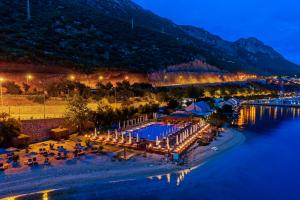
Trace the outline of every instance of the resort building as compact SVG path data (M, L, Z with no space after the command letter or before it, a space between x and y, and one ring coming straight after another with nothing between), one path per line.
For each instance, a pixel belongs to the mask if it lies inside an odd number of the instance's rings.
M224 105L228 105L233 107L234 108L240 105L240 101L239 100L234 98L230 98L229 100L225 101Z
M191 105L186 108L185 107L185 111L191 113L196 116L208 117L208 116L212 114L213 111L208 104L209 103L207 103L203 101L199 101L201 102L196 102L191 104Z

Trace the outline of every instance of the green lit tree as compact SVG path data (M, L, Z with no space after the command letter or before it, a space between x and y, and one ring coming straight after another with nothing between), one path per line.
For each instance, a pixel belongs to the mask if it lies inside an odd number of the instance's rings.
M13 139L19 136L21 131L21 126L19 121L13 118L9 118L9 115L4 113L1 113L0 126L0 147L8 147L12 145L12 143Z
M80 134L82 132L86 124L88 123L89 119L90 110L87 105L88 105L88 103L86 99L79 95L74 95L74 97L69 100L68 103L67 108L66 117L73 126L76 127Z

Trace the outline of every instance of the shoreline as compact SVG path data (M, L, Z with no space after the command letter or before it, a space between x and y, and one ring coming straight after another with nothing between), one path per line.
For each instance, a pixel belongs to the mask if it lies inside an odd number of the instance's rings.
M30 194L45 190L68 189L74 187L78 187L94 183L106 183L114 181L134 180L163 174L174 173L195 167L204 164L211 159L244 142L245 136L239 131L230 128L220 135L222 136L213 141L210 145L198 147L188 154L189 163L183 166L178 166L169 162L161 161L160 157L154 154L150 154L147 158L136 157L128 161L118 161L114 162L110 160L108 156L88 156L84 159L67 162L63 165L58 167L50 167L33 169L27 172L12 174L0 174L0 198ZM214 146L219 147L217 152L210 149Z

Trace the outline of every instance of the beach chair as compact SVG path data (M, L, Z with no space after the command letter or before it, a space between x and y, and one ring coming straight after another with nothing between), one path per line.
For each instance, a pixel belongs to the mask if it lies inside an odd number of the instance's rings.
M67 159L67 152L64 152L61 157L62 160L63 158L63 160Z
M34 165L38 165L37 158L35 156L32 160L33 164Z
M9 165L6 163L0 163L0 171L4 171L9 168Z
M85 154L85 152L80 149L78 151L78 155L81 156Z
M44 165L50 165L49 158L45 158Z
M98 151L99 147L95 146L94 145L91 149L91 153L98 153Z
M2 163L0 163L0 171L4 171L5 169L4 168L4 164Z
M9 160L9 161L13 159L13 155L15 154L11 153L8 153L6 154L7 156L7 160Z
M26 164L29 166L33 165L33 162L31 158L29 159L28 159Z
M61 154L59 151L56 157L57 160L61 160L62 159Z

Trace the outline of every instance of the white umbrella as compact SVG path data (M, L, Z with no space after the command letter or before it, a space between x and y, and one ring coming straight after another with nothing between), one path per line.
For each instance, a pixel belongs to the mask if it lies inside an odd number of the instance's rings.
M12 147L8 148L5 150L8 152L12 152L19 151L19 149Z

